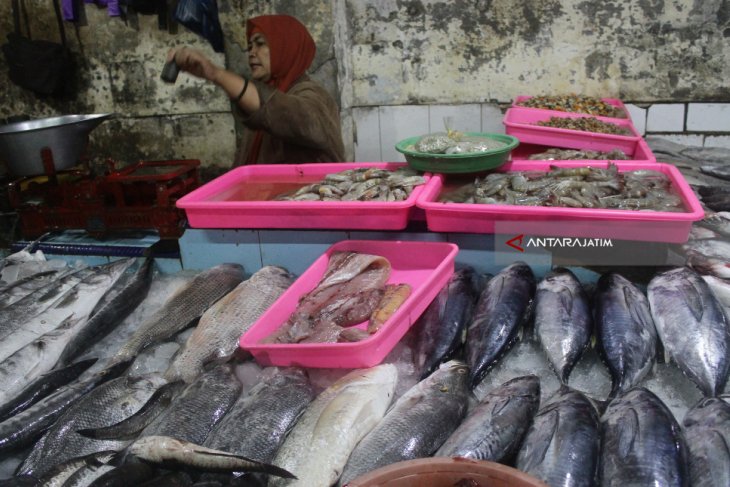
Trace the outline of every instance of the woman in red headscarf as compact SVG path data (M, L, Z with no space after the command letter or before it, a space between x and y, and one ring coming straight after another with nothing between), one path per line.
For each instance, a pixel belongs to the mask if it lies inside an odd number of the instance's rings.
M249 19L247 23L248 48L248 60L251 71L251 80L216 65L199 51L184 47L169 51L168 60L174 60L182 70L215 83L225 91L239 108L244 128L234 165L269 163L335 162L345 160L340 126L339 107L323 87L305 74L314 58L316 47L306 27L293 17L285 15L268 15Z

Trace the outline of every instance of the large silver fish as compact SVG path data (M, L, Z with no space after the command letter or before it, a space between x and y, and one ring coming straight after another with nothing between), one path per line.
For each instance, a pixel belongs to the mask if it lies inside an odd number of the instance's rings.
M66 346L60 359L61 363L67 364L84 352L92 345L106 336L130 314L145 298L151 286L154 266L154 261L151 257L146 259L139 267L136 272L127 279L120 278L107 292L92 311L89 318L82 327L72 338Z
M265 266L222 298L203 314L198 324L166 373L166 377L171 381L181 379L189 383L193 381L202 370L205 363L212 361L223 363L230 359L238 347L238 339L283 293L292 284L292 275L282 268L273 266Z
M612 378L612 396L625 392L637 384L648 374L656 360L658 342L656 329L647 298L639 289L624 277L616 273L606 273L599 278L594 298L594 315L599 346L599 351L608 367Z
M141 436L169 436L199 444L203 443L213 428L224 416L238 398L242 390L242 385L237 379L229 365L225 364L217 366L201 375L197 380L184 389L181 393L159 417L143 430Z
M101 266L93 270L74 285L41 313L24 322L20 327L16 328L5 335L0 342L0 360L4 360L21 348L48 332L59 326L63 321L72 316L77 320L85 320L104 294L114 283L129 265L133 263L134 259L121 259L105 266ZM82 276L82 272L74 275ZM15 305L22 303L23 299Z
M464 268L456 271L447 284L436 297L414 325L411 332L415 337L414 358L421 380L431 374L442 363L451 359L463 343L466 328L471 319L478 291L475 287L476 278L472 268Z
M267 370L261 380L246 393L241 396L207 438L203 445L212 449L222 450L258 461L267 463L271 462L289 431L294 425L304 410L314 398L314 393L304 370L295 368Z
M354 449L342 473L340 486L365 473L396 462L432 456L460 424L467 412L469 391L468 386L468 369L463 362L453 360L443 364L431 375L411 388L396 402L383 419Z
M392 400L397 379L397 368L391 364L383 364L368 369L354 370L337 381L318 395L301 416L275 456L273 463L293 473L299 480L270 479L270 487L282 486L313 487L330 487L337 481L355 445L381 420Z
M54 424L34 449L21 467L20 474L42 475L54 466L70 459L96 452L110 450L121 450L128 445L129 441L89 439L79 434L76 430L84 428L91 428L116 423L136 412L165 381L158 375L134 378L128 376L117 378L98 387L82 398L67 410Z
M692 487L725 487L730 485L730 404L718 398L704 398L686 413L683 423L683 429L688 449L691 483Z
M503 463L511 458L517 452L538 408L540 399L540 381L537 376L529 375L512 379L493 390L470 412L467 417L439 449L434 456L462 457Z
M691 240L682 246L688 258L687 264L694 269L701 273L714 275L717 277L726 279L730 277L730 241L725 238L716 238L712 239Z
M531 268L523 262L516 262L502 270L489 281L480 296L467 333L467 361L470 372L470 386L475 388L488 371L516 340L521 323L535 292L535 279Z
M567 384L571 372L589 344L592 333L592 320L588 297L579 281L569 269L559 268L552 271L538 283L535 296L535 332L543 350L544 350L553 369L563 383Z
M648 295L656 327L666 352L679 367L701 390L707 396L715 396L722 393L730 372L730 325L722 308L704 280L694 271L686 267L682 267L659 274L652 279L648 287Z
M558 391L539 409L518 453L516 463L517 468L542 480L552 487L563 486L586 487L595 485L596 469L599 457L600 435L599 414L592 402L582 393L562 385Z
M686 458L686 447L678 424L671 412L657 396L645 388L637 387L611 401L601 419L602 440L601 445L601 458L599 464L599 485L606 487L644 486L685 487L689 485Z
M28 295L48 285L70 271L67 269L53 269L40 272L15 281L13 283L0 287L0 309L7 307Z
M229 263L216 266L200 273L181 289L168 299L165 304L143 323L139 327L128 341L123 345L114 358L115 361L123 361L134 357L147 346L163 341L190 325L193 321L198 319L205 311L242 281L244 276L242 265Z

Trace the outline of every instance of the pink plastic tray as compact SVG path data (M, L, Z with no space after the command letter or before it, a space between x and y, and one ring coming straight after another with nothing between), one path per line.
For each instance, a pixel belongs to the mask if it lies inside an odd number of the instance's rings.
M526 143L566 148L599 150L606 151L614 149L620 149L627 153L634 153L641 136L629 120L601 117L594 117L600 120L618 125L627 129L631 132L631 136L598 133L541 126L535 122L548 120L552 117L569 118L591 117L588 115L584 115L561 112L517 107L508 109L503 120L507 134L518 138L521 143Z
M617 118L621 120L631 120L630 114L626 108L624 104L620 99L610 98L601 98L602 101L608 104L620 109L624 113L625 117L609 117L612 118ZM526 107L521 106L518 104L533 97L534 96L529 95L521 95L516 97L513 101L512 107L517 107L525 109L536 110L543 110L551 112L564 113L576 113L574 112L568 112L557 110L540 109L536 108ZM586 113L581 115L587 115Z
M379 364L423 312L440 290L447 283L454 271L454 260L459 248L455 244L439 242L384 241L364 241L351 240L336 243L314 262L292 285L251 327L239 340L240 347L251 352L256 360L262 365L295 366L322 368L352 368L369 367ZM262 344L258 343L285 323L296 307L300 297L314 288L324 274L331 254L336 251L355 251L384 256L390 261L392 268L389 283L408 283L413 287L409 297L381 328L378 332L361 342L345 343ZM367 322L355 326L366 329Z
M361 167L373 167L394 170L408 165L403 163L377 162L373 163L326 163L291 165L255 165L238 167L186 195L177 202L177 207L185 209L190 226L194 228L298 228L399 230L406 227L410 213L415 209L415 202L424 186L416 186L407 200L396 202L350 201L337 202L315 201L272 201L267 199L282 193L319 180L328 174ZM431 175L425 174L426 181Z
M553 207L538 207L513 205L450 203L436 202L444 185L444 177L436 174L417 202L418 206L425 210L428 230L440 232L494 233L522 233L526 234L590 238L613 238L625 240L651 241L677 243L686 242L693 222L703 219L704 212L697 198L677 168L673 165L660 163L619 161L617 165L621 172L637 170L654 170L668 175L674 188L681 197L687 212L671 212ZM562 167L586 167L586 162L558 161L515 161L500 167L498 172L515 171L548 171L551 165ZM604 168L608 166L607 161L594 161L590 166Z
M522 160L530 161L529 156L534 154L541 153L552 147L529 144L521 144L511 152L511 160L515 161ZM656 158L646 142L642 137L636 144L633 152L626 154L632 158L628 161L643 162L656 162ZM590 164L597 162L602 162L604 161L584 160L575 160Z

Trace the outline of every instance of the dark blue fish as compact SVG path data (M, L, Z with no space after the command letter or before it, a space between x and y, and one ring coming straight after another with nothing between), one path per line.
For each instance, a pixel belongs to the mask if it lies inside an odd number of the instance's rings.
M692 487L725 487L730 485L730 404L718 398L705 398L686 413L683 423L684 432L689 454L689 467Z

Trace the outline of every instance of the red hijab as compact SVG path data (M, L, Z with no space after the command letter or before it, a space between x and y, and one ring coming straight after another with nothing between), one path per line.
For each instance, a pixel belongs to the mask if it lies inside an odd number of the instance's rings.
M314 41L305 26L294 17L286 15L268 15L251 18L246 23L247 39L250 39L253 34L259 32L265 36L270 53L271 79L266 83L282 92L287 92L293 83L306 72L314 59L316 48ZM263 131L256 132L252 146L246 159L246 164L255 164L257 160L262 141Z

